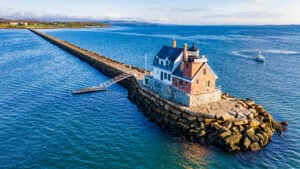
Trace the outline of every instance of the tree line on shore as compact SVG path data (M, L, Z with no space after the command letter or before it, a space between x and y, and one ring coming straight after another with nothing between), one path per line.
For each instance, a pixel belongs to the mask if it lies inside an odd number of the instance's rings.
M0 28L5 28L9 29L10 28L14 29L31 28L47 29L54 28L76 28L95 27L109 27L109 25L105 23L97 22L59 22L61 21L55 22L42 21L26 20L13 20L0 18Z

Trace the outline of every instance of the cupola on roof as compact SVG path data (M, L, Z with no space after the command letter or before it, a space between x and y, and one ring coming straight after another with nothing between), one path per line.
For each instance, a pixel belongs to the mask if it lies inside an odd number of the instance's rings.
M190 51L199 51L199 48L196 47L194 42L192 47L187 50Z

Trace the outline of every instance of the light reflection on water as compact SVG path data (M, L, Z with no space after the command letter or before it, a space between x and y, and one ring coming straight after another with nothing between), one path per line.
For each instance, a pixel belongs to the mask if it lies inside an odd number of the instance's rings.
M167 36L159 37L163 35L177 35L181 37L191 37L200 42L201 53L208 56L210 65L216 72L219 78L217 83L222 86L224 91L243 98L249 97L265 107L279 121L289 120L289 129L282 138L275 136L270 144L262 150L254 153L248 153L228 154L219 149L186 142L171 134L162 132L157 125L149 121L137 107L127 99L127 91L119 85L111 86L107 92L76 96L72 96L70 91L85 86L93 86L109 79L78 59L25 30L0 30L0 88L0 151L0 166L4 168L296 168L300 165L299 160L300 154L299 129L300 91L298 90L300 74L299 45L300 27L157 27L153 27L124 27L114 30L107 29L99 31L95 29L73 30L47 30L47 33L113 58L120 61L138 66L144 65L144 56L147 55L147 67L151 69L152 58L162 45L170 44L171 40ZM231 51L255 51L262 47L268 51L271 56L267 56L268 64L258 64L250 59L235 56ZM286 32L292 31L294 36L285 41ZM261 40L256 43L252 43L254 39L259 36ZM196 35L206 35L198 40ZM178 40L178 45L182 44L184 40ZM125 32L122 34L111 31ZM252 39L251 44L246 40ZM155 34L159 36L150 36Z

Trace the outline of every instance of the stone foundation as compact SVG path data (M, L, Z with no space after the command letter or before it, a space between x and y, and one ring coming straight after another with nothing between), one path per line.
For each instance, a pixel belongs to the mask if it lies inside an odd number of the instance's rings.
M146 85L144 80L144 85L148 87L148 89L153 91L164 98L188 107L195 107L200 106L204 104L215 102L218 102L221 98L221 90L216 88L214 91L209 91L205 93L191 95L184 92L170 85L163 83L160 81L155 79L151 76L146 76L148 83Z

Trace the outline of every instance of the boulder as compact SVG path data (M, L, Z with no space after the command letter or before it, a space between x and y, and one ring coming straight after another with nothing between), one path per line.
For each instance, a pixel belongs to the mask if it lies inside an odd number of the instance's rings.
M237 127L238 126L234 126L233 128L232 126L230 130L235 133L240 133L240 132Z
M225 141L226 146L230 149L229 150L233 149L236 145L237 144L239 143L242 137L242 134L240 133L236 133L226 138Z
M230 136L231 136L232 132L230 131L224 131L226 132L222 132L219 136L221 139L225 139Z
M246 136L248 136L251 141L254 142L258 142L260 140L259 137L258 138L255 134L255 132L254 128L251 128L246 131Z
M264 123L260 123L259 128L263 129L262 130L262 131L266 131L268 128L268 126Z
M190 136L194 136L199 132L197 130L191 129L189 130L189 134Z
M198 119L196 118L198 117L189 115L188 117L187 115L187 121L188 119L191 123L191 121L196 121Z
M207 118L205 118L204 121L204 123L208 124L216 121L215 119Z
M237 114L237 112L233 110L232 110L228 112L228 114L235 117Z
M248 108L248 105L242 101L241 101L239 102L238 102L242 107L247 108Z
M286 121L282 122L279 123L282 125L286 125L284 126L288 125L288 122Z
M179 117L178 116L174 114L170 114L170 118L176 121Z
M241 112L238 112L236 116L237 120L242 121L246 120L246 116Z
M172 112L179 116L180 115L183 113L179 111L174 109Z
M268 134L269 138L271 138L272 137L274 133L273 132L270 128L267 128L265 132Z
M242 146L243 150L245 150L246 151L249 147L251 143L251 140L246 136L245 135L243 142L242 141Z
M250 146L250 150L252 151L256 151L261 149L261 148L258 142L253 142Z
M199 123L194 123L196 122L190 124L190 128L195 128L199 126Z
M166 115L164 118L164 122L167 124L168 124L170 120Z
M224 121L229 120L235 119L233 118L235 117L229 114L222 114L220 117L220 119Z
M155 108L154 112L158 114L162 113L161 112L161 109L159 108Z
M164 109L168 111L169 109L169 105L167 103L164 107Z
M214 119L215 118L215 114L203 114L203 118L208 119Z
M215 123L211 123L210 125L213 129L219 131L217 130L222 130L222 126L216 122Z
M256 105L255 109L256 107L256 110L263 110L263 107L260 105Z
M268 117L267 117L265 118L264 118L263 122L271 124L272 122L272 118ZM280 124L280 123L279 122L279 124Z
M232 127L232 122L231 122L227 120L228 121L226 121L221 125L229 129Z
M183 118L179 118L178 121L178 122L182 122L184 124L188 124L188 120L187 120Z
M251 111L249 112L252 113L256 113L256 110L252 108L251 108L247 110Z
M185 113L182 113L182 117L186 119L187 119L189 115Z
M200 127L202 129L206 128L205 127L205 126L204 122L200 122L199 128Z
M239 125L243 125L248 124L248 120L240 120L242 121L238 121L234 122L234 125L238 126Z
M219 132L212 132L214 133L209 133L207 136L207 143L212 144L210 143L214 143L214 142L218 137Z
M161 111L161 115L164 116L167 114L170 114L166 111Z
M203 129L202 128L198 134L198 137L202 137L206 135L206 130Z
M238 146L234 146L232 147L228 148L230 147L226 147L227 151L232 152L236 152L241 150L242 149Z
M203 117L197 117L198 122L203 122Z
M254 129L258 128L259 124L260 124L259 121L255 120L257 119L252 119L250 122L250 127L253 127Z
M239 131L241 132L239 133L243 133L245 129L246 128L242 125L238 125L240 126L237 126Z
M263 134L257 132L256 135L259 139L260 140L265 140L264 136L263 135Z
M263 135L263 145L267 145L270 137L269 136L267 133L263 132L264 133L259 133Z
M267 144L266 139L263 135L264 134L259 133L256 133L257 138L258 137L260 141L258 142L261 147L265 146Z
M273 123L273 128L276 130L283 131L288 129L284 126L282 125L281 124L281 123L273 121L272 125Z
M252 105L255 105L255 102L251 100L248 100L244 102L249 106Z

